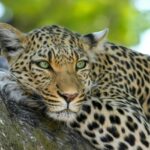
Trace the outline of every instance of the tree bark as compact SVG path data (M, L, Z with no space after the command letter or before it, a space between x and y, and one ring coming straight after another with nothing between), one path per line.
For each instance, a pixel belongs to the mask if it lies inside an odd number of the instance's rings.
M1 89L0 92L0 150L94 150L94 148L90 146L88 142L83 139L79 134L67 127L64 123L55 121L51 119L46 117L42 112L38 111L19 105L14 99L10 99L9 93L6 93L9 91L5 91ZM13 93L14 95L17 93Z

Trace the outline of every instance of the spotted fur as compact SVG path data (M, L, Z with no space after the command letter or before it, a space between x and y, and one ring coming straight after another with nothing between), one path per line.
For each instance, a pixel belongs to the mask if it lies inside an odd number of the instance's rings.
M86 35L81 35L70 31L62 27L54 25L36 29L26 34L22 33L16 29L6 24L0 24L0 43L3 50L2 53L8 58L10 65L10 72L16 79L25 92L32 97L33 94L39 95L46 108L46 114L50 117L59 120L65 121L68 125L70 127L78 132L92 144L95 148L103 150L150 150L150 126L149 122L150 118L150 68L150 57L133 51L122 46L119 46L106 41L107 30ZM23 103L27 102L29 107L33 100L29 100L24 100ZM44 65L46 61L46 69L40 66L41 61ZM78 68L77 64L81 62Z

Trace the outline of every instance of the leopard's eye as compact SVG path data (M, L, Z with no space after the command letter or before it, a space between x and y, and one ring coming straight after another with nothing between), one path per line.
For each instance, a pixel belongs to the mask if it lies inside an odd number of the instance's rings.
M87 61L83 60L79 61L78 61L76 65L77 70L78 69L82 69L86 67Z
M48 69L50 66L48 62L46 61L40 61L39 63L38 61L38 66L44 69Z

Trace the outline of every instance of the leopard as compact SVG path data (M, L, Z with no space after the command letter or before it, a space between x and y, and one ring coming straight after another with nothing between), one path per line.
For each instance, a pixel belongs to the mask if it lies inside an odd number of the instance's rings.
M37 95L39 101L45 104L45 114L51 119L66 123L69 128L76 131L92 145L93 149L106 150L150 150L150 95L150 56L145 55L134 51L128 48L107 41L108 29L83 35L69 30L63 27L56 25L45 26L40 28L35 29L27 33L24 33L12 26L5 23L0 23L0 38L1 54L7 58L9 65L9 73L12 77L1 77L7 81L1 84L1 88L4 86L9 85L9 80L13 79L12 85L15 85L14 78L23 90L15 97L20 105L22 103L29 107L38 101L31 98L36 95ZM22 93L27 95L27 99L24 97L23 102L20 98ZM15 89L10 86L10 94Z

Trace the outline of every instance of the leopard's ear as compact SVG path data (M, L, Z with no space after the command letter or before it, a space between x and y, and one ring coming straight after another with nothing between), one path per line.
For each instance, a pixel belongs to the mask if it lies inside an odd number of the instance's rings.
M4 23L0 23L0 43L1 55L5 56L8 60L9 63L11 63L13 59L14 61L16 57L20 55L19 54L23 51L26 44L26 38L25 34L21 32L17 29L8 24Z
M86 48L87 50L91 50L96 48L97 50L98 46L100 48L107 39L107 37L109 29L107 28L103 30L98 32L94 32L89 34L83 35L81 38L83 44Z

